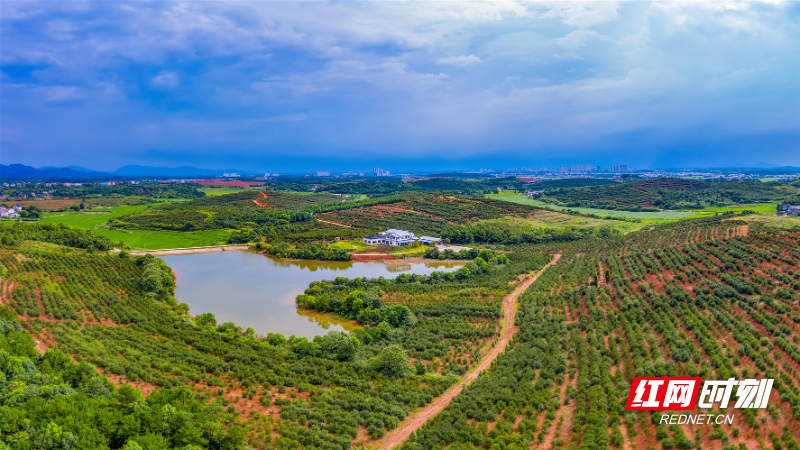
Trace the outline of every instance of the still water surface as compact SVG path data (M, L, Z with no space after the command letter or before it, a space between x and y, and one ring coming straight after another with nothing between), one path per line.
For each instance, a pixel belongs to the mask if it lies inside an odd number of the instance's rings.
M331 280L338 276L348 277L393 278L403 273L429 274L434 271L451 271L461 267L459 263L412 263L399 262L377 263L278 261L248 251L228 251L220 252L165 256L161 257L177 274L176 296L179 302L184 302L190 306L190 314L195 315L210 312L215 315L218 323L230 321L243 328L252 327L257 333L265 335L270 332L278 332L287 336L294 335L310 338L335 330L340 331L353 329L357 324L337 320L329 316L296 309L295 298L305 290L312 281Z

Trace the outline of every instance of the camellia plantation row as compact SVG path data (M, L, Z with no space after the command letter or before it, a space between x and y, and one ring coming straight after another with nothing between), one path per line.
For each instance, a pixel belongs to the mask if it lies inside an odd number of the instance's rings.
M350 259L347 255L321 252L322 248L308 249L304 247L338 239L358 238L391 228L410 230L420 235L435 235L457 244L502 244L537 243L581 239L602 231L595 227L580 227L542 228L527 224L526 219L539 223L570 221L570 216L527 205L491 199L478 199L433 193L405 193L366 200L345 200L332 194L312 194L304 195L267 191L250 191L156 206L137 213L109 220L110 228L186 231L218 229L234 229L228 243L266 242L270 244L285 242L300 246L269 251L291 257L311 254L313 259ZM523 222L491 222L505 217L517 219ZM604 236L615 231L607 226Z
M763 228L748 228L745 223L712 221L659 228L657 232L639 232L620 239L589 240L559 247L564 254L559 264L545 274L526 293L516 319L521 331L494 367L402 446L406 449L461 448L566 448L570 449L649 448L796 449L800 423L800 239L800 232ZM661 415L669 411L625 411L633 376L694 376L712 380L772 378L775 384L766 409L708 410L680 411L675 414L735 414L734 424L662 425Z
M358 318L367 326L351 334L336 332L310 340L271 334L261 339L231 323L218 324L212 314L188 315L188 307L174 300L174 276L161 260L151 257L96 253L100 243L89 233L57 226L17 224L0 228L3 314L12 340L24 339L25 346L10 345L3 349L2 392L21 392L16 397L4 397L0 406L0 438L14 448L35 448L42 433L71 433L68 448L244 448L244 441L254 448L348 448L355 442L367 442L394 428L413 409L431 402L475 363L497 334L500 299L512 289L516 277L542 268L551 257L536 253L514 256L483 254L488 260L452 275L436 273L424 278L403 275L394 280L340 279L310 287L306 299L316 294L338 312ZM187 425L155 429L131 413L148 409L152 423L183 423ZM51 374L46 380L15 372L14 365ZM60 360L57 368L38 355L27 332L37 340L36 348ZM107 422L95 420L106 408L113 411ZM125 385L132 400L116 401ZM171 402L169 407L158 403L155 414L149 401ZM86 372L79 380L63 371ZM91 411L72 411L90 403ZM138 389L150 394L142 403ZM49 449L63 445L57 438ZM105 388L90 392L96 384Z
M800 423L800 231L749 224L730 215L652 226L623 235L611 226L535 228L526 224L558 213L509 202L413 192L365 200L347 200L328 194L301 195L251 191L159 206L112 220L111 227L154 230L235 229L236 241L257 243L287 255L316 248L329 251L320 241L394 227L441 234L452 241L484 245L462 253L470 262L454 272L421 275L403 274L393 279L342 278L312 283L297 299L298 307L351 319L362 325L350 333L332 332L311 340L271 333L263 337L207 313L190 315L188 306L175 300L173 271L157 258L110 251L116 244L96 234L63 226L18 223L0 226L0 449L346 449L355 446L384 447L391 432L409 426L415 410L431 404L488 356L503 332L503 298L510 298L517 317L512 339L487 370L401 445L406 449L638 448L796 449ZM734 426L661 425L660 412L624 411L633 376L698 376L708 379L774 378L774 389L767 409L738 409ZM526 278L554 262L554 253L562 256L523 293L515 310L510 293L524 291ZM425 256L438 259L438 250L428 249Z

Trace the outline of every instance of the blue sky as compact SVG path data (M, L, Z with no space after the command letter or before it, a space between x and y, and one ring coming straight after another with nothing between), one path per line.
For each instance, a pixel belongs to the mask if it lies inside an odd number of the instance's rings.
M624 163L651 167L752 165L761 162L777 165L800 165L800 3L796 2L381 2L19 2L0 2L0 139L2 164L79 165L106 171L127 164L251 168L264 171L365 170L377 165L394 171Z

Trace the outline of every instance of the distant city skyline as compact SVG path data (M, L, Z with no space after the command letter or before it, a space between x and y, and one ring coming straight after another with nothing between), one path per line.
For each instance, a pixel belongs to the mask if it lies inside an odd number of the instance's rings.
M126 164L239 168L278 172L370 170L380 166L393 173L431 167L454 171L480 167L520 167L626 163L635 167L800 165L800 78L796 77L800 40L797 30L800 2L738 2L733 6L711 2L578 2L554 3L482 2L26 2L0 2L0 65L2 162L41 166L91 165L92 169L110 171Z
M756 174L766 172L783 176L796 177L800 171L800 167L710 167L657 168L647 167L634 167L623 163L606 165L582 165L560 166L550 168L542 166L537 167L473 168L450 170L432 167L407 171L393 171L377 168L370 170L303 170L283 172L265 171L258 169L233 171L229 169L211 168L200 168L189 166L171 167L126 166L116 171L103 172L80 166L67 167L72 173L71 178L82 177L80 173L91 172L90 178L97 178L100 173L120 180L129 177L154 177L163 179L216 177L229 178L249 177L270 178L281 176L356 177L425 176L450 172L484 174L493 174L501 176L522 176L529 175L549 177L578 177L615 176L621 174L637 174L648 177L661 176L682 176L705 175L713 178L718 174L724 177L735 177L739 174ZM13 173L0 172L0 178L11 179L26 179L15 176L17 165L7 166ZM45 166L33 171L47 170L45 178L60 178L51 171L61 169L50 166Z

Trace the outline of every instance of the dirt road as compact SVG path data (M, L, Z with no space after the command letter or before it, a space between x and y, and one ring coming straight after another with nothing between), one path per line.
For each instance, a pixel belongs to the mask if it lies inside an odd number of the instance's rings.
M548 268L560 259L561 254L556 254L551 262L545 267L528 278L510 293L503 298L502 309L504 324L501 334L501 339L473 370L472 370L455 385L435 400L421 409L409 415L398 427L386 434L382 440L378 442L377 447L381 449L393 449L407 439L410 435L447 406L463 388L475 380L481 372L487 369L494 360L506 347L516 331L514 324L516 299Z
M226 251L246 250L249 249L249 245L219 245L221 246L198 247L152 250L134 251L130 251L129 254L134 255L142 255L149 254L154 256L177 255L198 253L202 253Z

